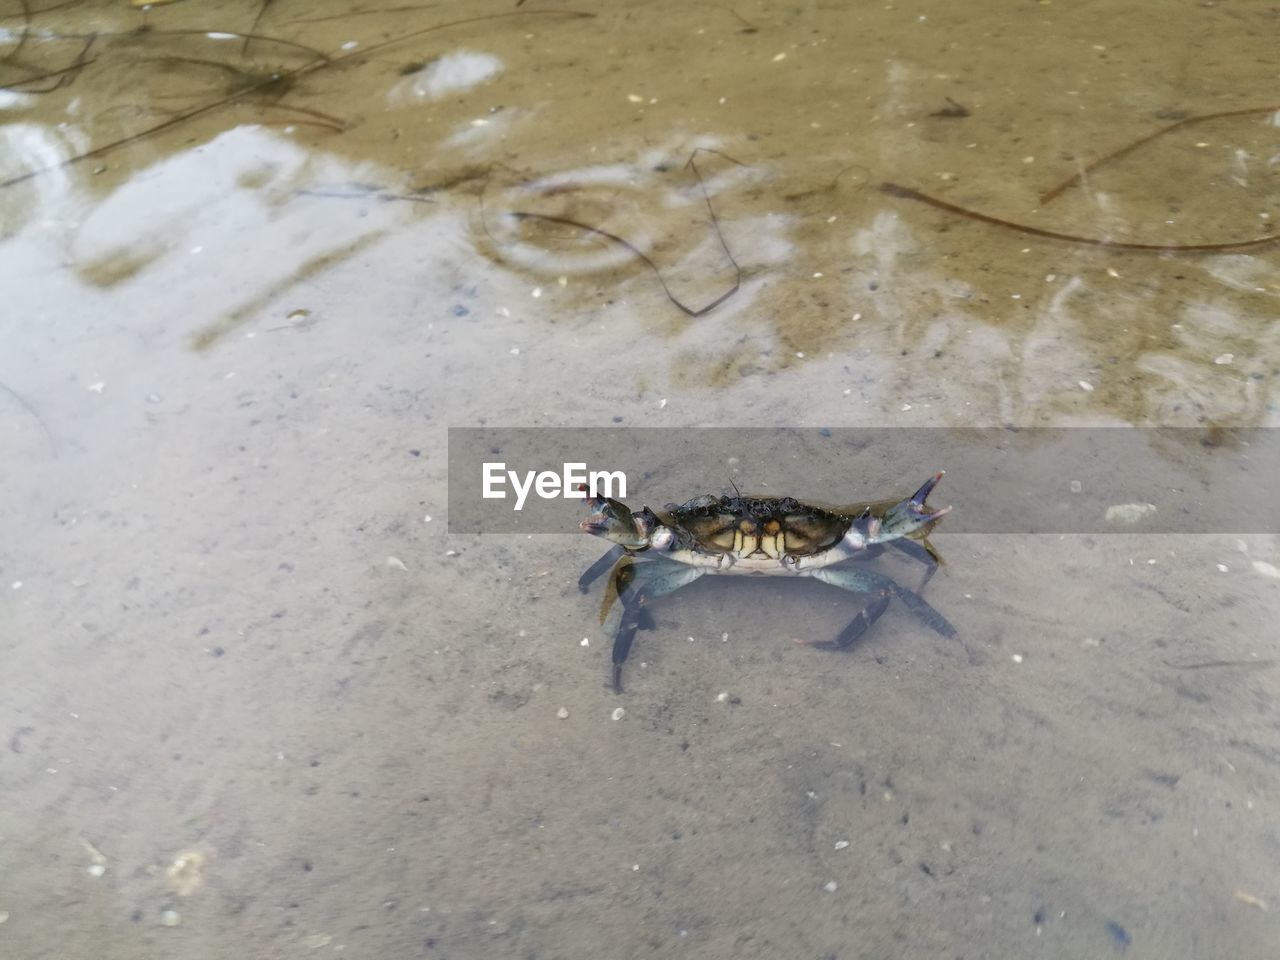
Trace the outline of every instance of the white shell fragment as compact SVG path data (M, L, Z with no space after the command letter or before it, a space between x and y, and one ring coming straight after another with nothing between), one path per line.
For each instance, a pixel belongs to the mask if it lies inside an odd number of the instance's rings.
M105 867L107 863L107 858L102 852L86 839L82 838L79 839L81 845L88 855L92 865ZM100 873L94 875L101 875Z
M176 910L164 910L160 916L160 922L163 926L170 927L177 927L181 922L181 916Z
M391 568L407 571L407 567L402 560L394 556L389 556L386 560L386 565Z
M1134 524L1156 512L1156 505L1149 503L1130 503L1128 504L1118 504L1108 507L1105 513L1105 518L1108 523L1123 524Z
M834 893L838 888L838 884L834 881L830 881L823 886L823 890L829 893Z
M850 844L848 840L841 840L835 842L834 847L835 850L842 850L848 848Z
M625 709L621 707L617 707L612 712L611 716L614 721L621 720L625 715Z
M556 716L561 719L567 719L569 715L569 711L564 707L560 707L557 711Z
M166 881L170 890L179 896L186 897L195 893L204 882L204 870L207 858L200 850L187 850L178 854L165 872Z

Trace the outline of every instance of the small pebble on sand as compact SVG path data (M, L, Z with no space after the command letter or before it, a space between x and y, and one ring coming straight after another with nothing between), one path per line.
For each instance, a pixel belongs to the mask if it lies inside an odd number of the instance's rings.
M1106 510L1104 515L1106 522L1114 524L1134 524L1149 516L1157 511L1156 505L1149 503L1128 503L1109 506Z
M838 884L834 881L830 881L823 886L823 890L829 893L834 893L838 888Z
M1267 904L1261 899L1246 891L1237 889L1234 894L1235 899L1240 902L1258 909L1264 911L1268 910Z
M561 719L566 719L569 715L569 711L564 707L560 707L557 711L556 716Z
M835 842L834 847L835 850L842 850L848 848L850 844L848 840L842 840Z
M160 922L163 926L170 927L177 927L181 922L181 916L176 910L164 910L160 916Z

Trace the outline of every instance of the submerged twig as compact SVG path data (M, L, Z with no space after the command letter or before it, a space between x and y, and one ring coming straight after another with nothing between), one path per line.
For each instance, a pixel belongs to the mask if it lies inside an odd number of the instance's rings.
M272 0L261 0L255 17L250 28L250 34L256 32L268 8L271 4ZM242 49L242 53L247 54L251 40L253 39L251 35L246 35Z
M193 108L136 133L37 169L27 171L0 182L0 189L17 185L56 170L60 170L106 154L248 98L273 86L291 81L326 67L335 67L365 58L379 51L429 33L461 26L511 17L552 16L582 18L595 17L594 13L557 10L534 10L509 12L465 18L414 30L340 57L332 58L300 43L252 34L229 31L216 31L231 37L262 39L309 51L318 58L290 70L275 74L227 95ZM211 31L178 30L165 32L174 35L206 35ZM126 34L103 34L103 36L122 36Z
M84 0L64 0L64 2L29 11L33 15L41 15L49 13L72 6L83 4ZM8 14L0 14L0 21L17 18L21 17L25 19L27 15L25 9L16 13ZM24 3L24 9L28 4Z
M1091 162L1075 174L1040 195L1040 203L1046 204L1065 191L1078 184L1091 172L1101 166L1133 152L1143 146L1158 138L1185 126L1206 121L1231 117L1280 112L1280 106L1274 106L1240 109L1187 117L1139 138L1125 146Z
M52 452L56 457L58 450L56 440L52 431L42 416L27 399L4 383L0 381L0 390L7 394L23 408L39 425L48 440Z
M0 84L0 89L18 93L35 94L54 92L65 85L67 75L81 71L85 67L97 61L96 58L81 62L75 62L65 67L2 84ZM27 89L25 85L60 77L57 83L45 88L37 89Z
M374 189L367 189L348 192L333 190L302 189L295 192L299 196L309 196L327 198L350 199L375 199L385 201L402 201L433 204L437 201L430 197L395 193Z
M1182 252L1216 252L1242 250L1280 242L1280 235L1272 233L1240 241L1187 244L1155 244L1088 237L1051 230L1008 220L957 205L906 186L886 182L881 184L881 190L893 196L914 200L960 216L1034 236L1086 245L1136 251L1177 253ZM1184 118L1142 137L1092 162L1073 175L1042 194L1039 202L1046 204L1068 189L1082 182L1090 172L1105 164L1129 154L1158 138L1185 126L1216 119L1280 112L1280 105L1224 111Z
M508 215L520 221L529 220L568 226L602 238L621 246L642 262L652 271L668 299L685 314L693 318L701 317L726 301L741 288L742 269L732 254L725 240L703 179L696 163L696 155L700 152L713 153L740 166L745 165L721 152L710 148L695 148L686 166L692 169L698 181L713 227L723 251L735 272L735 278L729 289L702 307L694 308L680 300L671 290L659 266L647 254L625 238L606 230L570 218L524 211L510 211ZM482 204L481 213L484 217Z
M21 15L23 19L22 31L17 43L5 56L0 62L8 63L16 59L28 40L32 24L32 12L30 6L30 0L21 0Z
M914 200L960 216L1034 236L1085 245L1125 250L1169 253L1241 250L1270 244L1280 241L1280 235L1272 234L1241 241L1192 244L1153 244L1074 235L1007 220L957 205L914 189L886 181L879 186L882 191L892 196Z
M79 39L89 37L111 39L131 39L150 38L160 36L168 37L187 36L209 38L219 37L229 39L243 38L275 44L304 52L317 59L326 62L335 62L347 57L333 58L319 49L300 42L263 34L225 30L207 30L192 28L176 28L162 30L138 29L123 31L100 31L89 34L71 33L61 33L49 35L48 39Z
M1164 660L1165 665L1175 669L1187 670L1217 668L1245 667L1268 668L1275 665L1276 660L1217 660L1179 664Z
M275 103L267 106L267 109L287 111L300 114L313 119L309 121L311 125L322 126L337 132L343 132L347 127L346 121L333 115L311 108L289 104ZM296 121L300 123L308 123L308 121Z
M51 93L73 81L74 76L98 58L89 59L88 55L97 38L97 34L90 34L85 37L85 43L70 65L54 70L38 74L6 84L0 85L0 89L5 89L20 93L37 94ZM16 89L25 85L57 77L57 83L42 89ZM32 69L21 64L11 63L7 59L3 62L12 68L28 70Z

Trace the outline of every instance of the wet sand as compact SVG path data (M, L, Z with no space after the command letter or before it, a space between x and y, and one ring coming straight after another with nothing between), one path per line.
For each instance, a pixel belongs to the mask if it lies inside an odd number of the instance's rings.
M607 689L609 642L575 580L603 546L583 536L449 536L445 440L448 426L1276 426L1280 246L1206 254L1140 253L1033 238L880 192L887 179L1005 219L1084 236L1169 244L1247 241L1277 219L1278 129L1264 113L1189 125L1103 167L1050 203L1036 198L1093 160L1184 117L1267 106L1275 75L1267 14L1228 6L1105 3L834 8L606 4L584 19L510 6L386 11L281 3L259 6L82 4L3 20L0 180L26 177L0 192L0 780L0 956L17 958L446 957L1269 957L1280 940L1280 686L1276 536L934 536L948 562L926 595L961 631L948 642L895 607L847 654L808 650L791 641L835 634L857 602L819 583L701 582L655 606L657 629L640 634L621 697ZM361 56L387 39L478 15L518 14L424 32Z

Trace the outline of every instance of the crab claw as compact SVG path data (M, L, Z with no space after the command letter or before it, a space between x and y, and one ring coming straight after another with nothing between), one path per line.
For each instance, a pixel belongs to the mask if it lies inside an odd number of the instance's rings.
M932 510L926 504L927 498L944 475L944 471L936 474L922 485L913 495L890 508L883 517L873 535L874 540L884 542L901 538L922 530L926 530L951 510L950 506Z
M588 518L580 523L580 529L584 532L604 538L631 550L642 549L649 546L649 534L636 519L628 507L619 501L609 498L594 496L594 491L588 491L587 501L593 512Z

